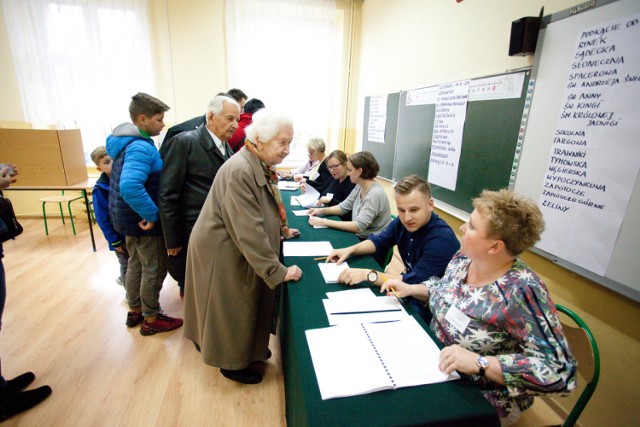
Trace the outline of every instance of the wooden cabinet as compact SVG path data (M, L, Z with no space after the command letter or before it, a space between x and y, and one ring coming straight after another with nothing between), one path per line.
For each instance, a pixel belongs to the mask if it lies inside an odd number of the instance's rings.
M9 163L16 164L20 169L19 186L54 185L72 185L88 179L80 130L46 130L24 129L0 129L0 163Z

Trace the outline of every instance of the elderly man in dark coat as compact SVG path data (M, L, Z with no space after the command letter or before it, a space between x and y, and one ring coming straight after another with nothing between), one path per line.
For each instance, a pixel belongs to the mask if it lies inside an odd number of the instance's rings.
M185 337L195 343L200 350L205 363L221 368L221 373L227 378L247 384L259 383L263 374L249 366L254 362L266 360L270 354L268 343L274 312L275 287L284 282L300 280L302 272L297 266L286 267L280 261L280 240L298 235L298 230L288 228L282 198L278 189L274 166L280 163L288 155L293 133L292 125L289 119L265 109L255 113L253 125L247 128L246 146L221 167L193 230L188 250L185 297Z
M226 96L216 96L210 101L206 115L206 123L194 130L182 132L164 144L160 151L164 162L160 180L158 201L160 217L168 253L168 271L180 286L180 294L184 297L184 287L187 246L192 229L208 194L218 169L234 153L226 142L237 128L240 108L235 100Z

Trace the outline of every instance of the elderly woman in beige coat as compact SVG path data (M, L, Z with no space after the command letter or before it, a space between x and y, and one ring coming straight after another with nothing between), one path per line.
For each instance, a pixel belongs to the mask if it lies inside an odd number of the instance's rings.
M287 267L280 262L281 240L298 235L298 230L288 228L282 197L277 187L277 177L274 166L280 163L289 153L289 147L293 137L293 128L290 119L264 108L253 115L253 124L247 128L245 146L219 169L209 194L192 232L188 248L185 290L184 335L200 350L205 363L219 368L224 377L247 384L259 383L262 379L261 372L251 367L252 363L267 360L271 355L268 345L274 312L275 288L283 282L299 280L303 272L296 266Z

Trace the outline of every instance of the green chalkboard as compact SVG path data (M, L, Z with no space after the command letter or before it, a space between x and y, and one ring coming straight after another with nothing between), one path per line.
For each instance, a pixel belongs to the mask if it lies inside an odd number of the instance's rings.
M484 189L495 190L511 186L515 176L526 116L522 114L530 92L529 83L530 71L521 71L516 73L506 73L471 80L470 99L467 105L467 109L455 192L432 184L434 198L468 213L472 211L472 200ZM400 95L398 111L397 137L395 144L392 179L397 181L410 174L418 174L427 180L435 111L435 101L418 105L407 105L407 98L411 93L403 91ZM481 91L494 91L493 80L508 84L513 80L522 82L520 96L505 98L481 96ZM368 149L373 143L364 140L362 149ZM471 90L475 92L480 100L472 101ZM503 77L513 75L513 79Z
M389 179L391 179L394 165L394 156L396 149L396 141L398 122L398 110L400 93L396 93L388 94L387 99L386 119L384 143L369 141L368 132L370 97L365 97L365 118L363 138L365 142L363 145L363 151L370 151L379 163L380 169L378 176Z

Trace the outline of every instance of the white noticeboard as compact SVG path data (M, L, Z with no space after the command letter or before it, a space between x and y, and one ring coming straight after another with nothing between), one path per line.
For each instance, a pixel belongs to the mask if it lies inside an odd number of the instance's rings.
M588 3L548 17L539 36L533 72L536 82L521 160L514 189L537 200L545 216L547 227L538 248L562 265L636 300L640 300L640 214L640 148L637 141L640 133L640 109L637 102L640 89L640 4L637 0L618 0L593 7Z

